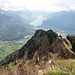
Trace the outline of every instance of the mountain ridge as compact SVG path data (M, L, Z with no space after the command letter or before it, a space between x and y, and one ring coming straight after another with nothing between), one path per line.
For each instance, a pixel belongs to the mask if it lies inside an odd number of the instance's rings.
M71 43L70 43L68 39L68 41L59 37L58 36L56 33L51 30L47 31L41 30L37 30L34 35L27 43L27 44L24 45L21 49L16 51L16 52L13 53L8 56L2 61L1 62L0 64L5 65L9 64L11 62L15 61L15 60L23 58L25 56L26 59L33 59L34 56L37 51L40 52L38 53L40 56L41 61L43 58L42 57L46 56L46 58L51 55L49 55L50 52L53 53L57 54L57 57L60 57L65 59L74 58L75 54L71 49L72 49ZM41 51L43 54L44 55L40 54L40 53Z
M56 66L52 63L59 60L64 60L68 61L70 59L75 59L75 54L72 49L72 45L68 39L65 39L61 37L58 37L57 33L56 33L51 30L46 31L44 30L37 30L34 35L21 49L16 51L17 52L14 52L6 57L4 60L0 61L0 68L1 66L0 74L3 75L9 74L10 75L10 74L15 75L40 75L40 73L41 71L42 73L41 75L43 75L43 73L44 71L53 69L53 66ZM52 62L50 65L51 60Z
M74 27L75 23L75 16L74 18L75 14L75 11L59 11L61 12L57 12L49 14L48 15L47 17L46 15L47 19L43 21L42 25L39 27L43 28L52 29L58 31L59 30L63 31L68 34L73 35L75 35L73 32L74 32L75 26Z

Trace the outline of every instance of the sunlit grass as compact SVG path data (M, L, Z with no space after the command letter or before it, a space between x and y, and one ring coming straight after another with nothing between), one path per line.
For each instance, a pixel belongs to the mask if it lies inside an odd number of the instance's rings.
M69 73L61 72L63 71L51 70L53 71L48 71L44 74L42 75L71 75Z

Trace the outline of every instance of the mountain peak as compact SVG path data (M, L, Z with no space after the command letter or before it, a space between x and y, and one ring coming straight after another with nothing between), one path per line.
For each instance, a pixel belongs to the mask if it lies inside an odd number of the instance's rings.
M38 68L39 66L41 70L43 68L41 67L46 67L45 69L49 68L49 66L46 66L48 67L45 66L49 63L47 62L54 61L57 59L64 59L75 58L75 54L72 50L72 46L69 40L61 38L62 37L58 37L58 36L54 31L50 30L46 31L42 30L37 30L32 38L19 50L7 56L4 60L0 62L0 66L6 66L8 65L10 69L10 65L13 63L14 63L14 67L16 63L16 67L15 71L13 71L12 75L13 73L14 75L16 70L16 74L20 75L25 75L27 72L27 75L34 75L38 75L38 73L36 74L36 72L40 69ZM9 70L8 73L10 72ZM27 68L31 68L29 69ZM35 69L35 73L34 71ZM31 69L32 68L32 71Z
M8 56L2 61L1 62L2 65L5 65L10 63L11 62L15 61L17 59L23 58L24 56L28 56L25 58L29 59L33 59L35 52L37 52L38 51L40 55L40 52L43 52L40 57L41 57L42 60L42 57L48 55L49 51L49 48L50 46L57 37L57 34L51 30L47 31L41 30L37 30L34 35L27 43L28 44L26 44L19 50L13 53Z
M40 36L42 35L46 35L46 31L45 31L41 29L40 30L36 30L35 34L33 35L35 36L39 35Z
M9 63L14 61L18 59L20 59L24 57L27 59L24 59L24 60L28 59L27 60L33 59L34 57L38 58L39 56L39 60L43 60L45 58L48 60L50 57L51 56L50 53L55 54L53 53L57 54L57 58L61 57L62 58L66 58L64 59L69 58L74 58L75 54L73 53L71 49L72 47L68 49L67 46L69 45L69 41L68 43L67 41L62 39L63 38L59 38L57 34L51 30L46 31L42 30L37 30L34 35L27 43L28 44L26 44L19 50L13 53L8 56L2 61L0 63L1 65L5 65L9 64ZM35 54L36 52L36 56Z

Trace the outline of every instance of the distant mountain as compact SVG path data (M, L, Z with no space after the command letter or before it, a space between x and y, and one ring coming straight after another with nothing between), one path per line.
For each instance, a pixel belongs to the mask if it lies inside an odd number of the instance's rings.
M60 11L62 12L58 12L50 14L46 16L47 18L48 19L44 20L42 25L41 26L42 28L46 28L51 29L64 31L69 34L75 35L74 31L75 33L75 11Z
M13 12L15 11L5 11L3 14L14 18L24 23L27 23L28 25L28 21L20 16L17 12L18 11ZM16 13L15 14L15 12L16 12Z
M58 61L59 63L58 59L61 60L59 59L64 59L62 60L67 59L74 58L75 60L75 54L72 50L72 46L69 40L67 39L61 38L63 37L58 37L57 33L56 33L51 30L46 31L42 30L37 30L33 37L27 42L28 43L24 45L21 49L16 51L17 52L14 52L6 57L5 59L0 62L0 66L2 66L2 69L0 71L1 73L0 74L3 75L11 74L12 72L12 75L38 75L39 72L38 72L40 69L45 71L48 70L52 70L48 67L52 66L50 65L52 64L48 61L53 61L51 62ZM55 66L55 64L52 65L53 66Z
M36 19L36 16L30 11L26 9L26 10L17 11L13 12L17 15L18 15L24 19L27 20L28 23L30 23Z
M43 10L35 10L31 11L34 16L38 17L39 16L46 17L49 13Z
M7 11L0 9L0 13L3 14L7 15L8 16L14 17L18 19L21 19L26 22L30 23L36 19L37 17L33 14L35 13L31 13L33 12L28 10L27 9L18 11L11 11L9 10Z
M12 11L8 11L0 10L0 40L8 41L11 40L9 41L16 40L17 40L24 37L26 35L32 34L33 33L33 29L32 26L30 26L28 22L24 19L18 15L14 14Z

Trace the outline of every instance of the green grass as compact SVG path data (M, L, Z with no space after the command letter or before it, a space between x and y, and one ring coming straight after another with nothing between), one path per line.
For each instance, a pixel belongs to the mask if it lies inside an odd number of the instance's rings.
M59 60L55 61L55 67L58 71L59 70L67 72L71 72L69 73L74 72L75 72L75 60L71 59L67 60Z
M46 75L75 75L75 59L70 59L66 60L58 60L54 61L54 68L55 69L51 70L45 71L47 72L43 74Z
M0 41L0 61L6 57L6 56L15 51L20 49L25 43L26 45L26 43L30 38L32 36L28 36L24 37L24 38L17 41Z
M69 73L65 73L61 71L51 70L53 71L48 71L44 74L42 75L71 75Z

